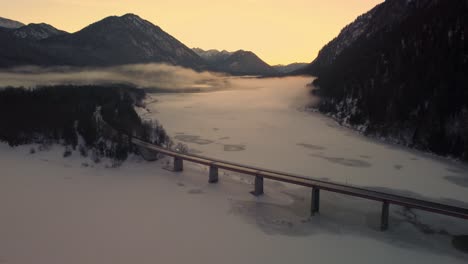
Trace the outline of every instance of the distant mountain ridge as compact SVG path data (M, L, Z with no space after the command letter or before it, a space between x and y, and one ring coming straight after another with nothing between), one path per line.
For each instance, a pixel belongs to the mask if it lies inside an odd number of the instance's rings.
M270 76L279 74L274 68L262 60L257 55L250 51L239 50L234 52L229 52L225 50L221 51L215 50L214 49L205 51L199 48L194 48L193 50L208 63L210 69L212 70L224 72L236 75L255 75Z
M160 62L189 67L197 69L203 68L203 61L194 52L179 41L158 27L134 14L127 14L120 17L114 16L108 17L72 34L57 36L51 38L45 39L42 43L50 49L54 50L59 57L67 58L69 64L80 65L110 65L136 63ZM66 57L72 53L76 56L71 57Z
M290 63L292 64L284 65L275 65L271 66L279 73L282 74L288 74L303 70L304 69L310 64L308 63Z
M134 14L127 14L119 17L111 16L92 24L76 33L69 34L45 24L32 24L14 29L0 29L0 67L7 67L30 64L39 65L102 66L138 63L160 62L187 67L199 70L206 68L205 62L194 52L179 41L165 32L160 28Z
M266 76L275 75L276 73L273 67L272 67L259 58L257 55L250 51L239 50L231 54L230 56L216 64L216 69L237 75L261 75Z
M468 43L466 39L468 35L468 1L464 0L443 1L439 0L386 0L342 30L340 34L322 49L316 59L306 68L306 72L318 76L314 83L317 88L315 91L321 98L319 110L332 116L343 123L357 128L367 134L385 138L398 143L444 155L450 155L468 160Z
M226 59L228 57L234 53L224 50L220 51L215 49L206 50L206 51L200 48L193 48L192 50L196 53L202 58L207 61L212 63Z
M235 52L231 52L224 50L220 51L215 49L205 50L198 48L193 48L194 51L207 62L216 65L220 63L222 68L226 68L225 63L226 60L235 53ZM275 65L265 68L268 73L274 72L274 74L279 75L285 75L299 70L308 66L308 63L292 63L287 65ZM260 59L253 58L253 60L257 60L257 62L261 67L265 67L266 62ZM227 71L235 71L235 69L229 69L228 67ZM239 52L244 52L246 51L240 50L236 52ZM259 56L253 54L257 57Z
M45 23L25 25L19 22L3 19L4 28L0 22L0 67L4 68L25 65L52 66L60 65L77 66L106 66L141 63L164 63L181 66L198 70L207 70L237 75L249 75L272 76L285 75L292 69L296 69L298 65L282 66L270 66L251 51L238 50L234 52L213 50L191 49L152 23L133 14L128 14L121 16L113 16L107 17L90 25L75 33L68 33Z

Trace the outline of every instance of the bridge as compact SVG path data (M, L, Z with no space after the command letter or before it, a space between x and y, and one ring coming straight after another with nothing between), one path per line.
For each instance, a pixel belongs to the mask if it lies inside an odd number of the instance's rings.
M390 205L396 205L425 211L438 214L460 218L468 220L468 209L434 202L426 200L418 199L382 192L370 190L353 186L329 182L292 174L230 162L198 155L189 154L185 154L161 147L155 145L134 137L129 137L130 142L138 147L142 153L142 155L159 153L173 158L173 172L179 172L183 170L183 162L186 161L204 165L209 167L208 183L216 184L219 180L218 170L220 169L248 175L255 177L254 188L251 193L256 196L261 196L264 192L264 178L268 179L311 188L311 215L318 213L320 208L320 191L325 191L343 194L370 200L382 203L381 212L380 229L383 231L387 230L389 225L389 209Z

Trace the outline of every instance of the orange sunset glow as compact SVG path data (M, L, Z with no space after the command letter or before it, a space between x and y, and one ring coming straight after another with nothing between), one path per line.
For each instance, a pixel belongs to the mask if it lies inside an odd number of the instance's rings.
M286 64L294 62L309 62L313 60L322 46L334 38L345 25L353 21L356 17L372 8L383 0L292 0L288 1L278 0L248 0L226 1L198 0L165 1L143 0L136 1L86 0L19 0L15 1L2 1L2 16L27 23L48 23L63 30L74 32L109 15L122 15L126 13L134 13L158 26L188 46L206 49L225 49L231 51L241 49L253 51L269 64Z

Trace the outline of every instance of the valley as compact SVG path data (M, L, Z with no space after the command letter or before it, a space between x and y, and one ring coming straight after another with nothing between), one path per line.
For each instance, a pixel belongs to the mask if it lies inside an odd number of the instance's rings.
M468 263L468 0L349 0L270 1L266 0L210 1L41 1L25 0L4 2L0 17L0 264L257 263L334 263L364 264L368 263L449 264Z

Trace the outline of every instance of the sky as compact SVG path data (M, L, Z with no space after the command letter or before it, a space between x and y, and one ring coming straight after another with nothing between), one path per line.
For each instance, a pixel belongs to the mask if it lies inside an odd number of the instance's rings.
M128 13L134 13L158 26L191 48L214 49L233 51L240 49L251 50L268 63L272 65L296 62L311 62L317 55L320 49L337 35L343 27L352 22L358 16L384 0L232 0L228 1L220 0L68 0L0 0L0 16L26 23L35 23L44 22L69 32L75 32L92 23L111 15L122 15Z

